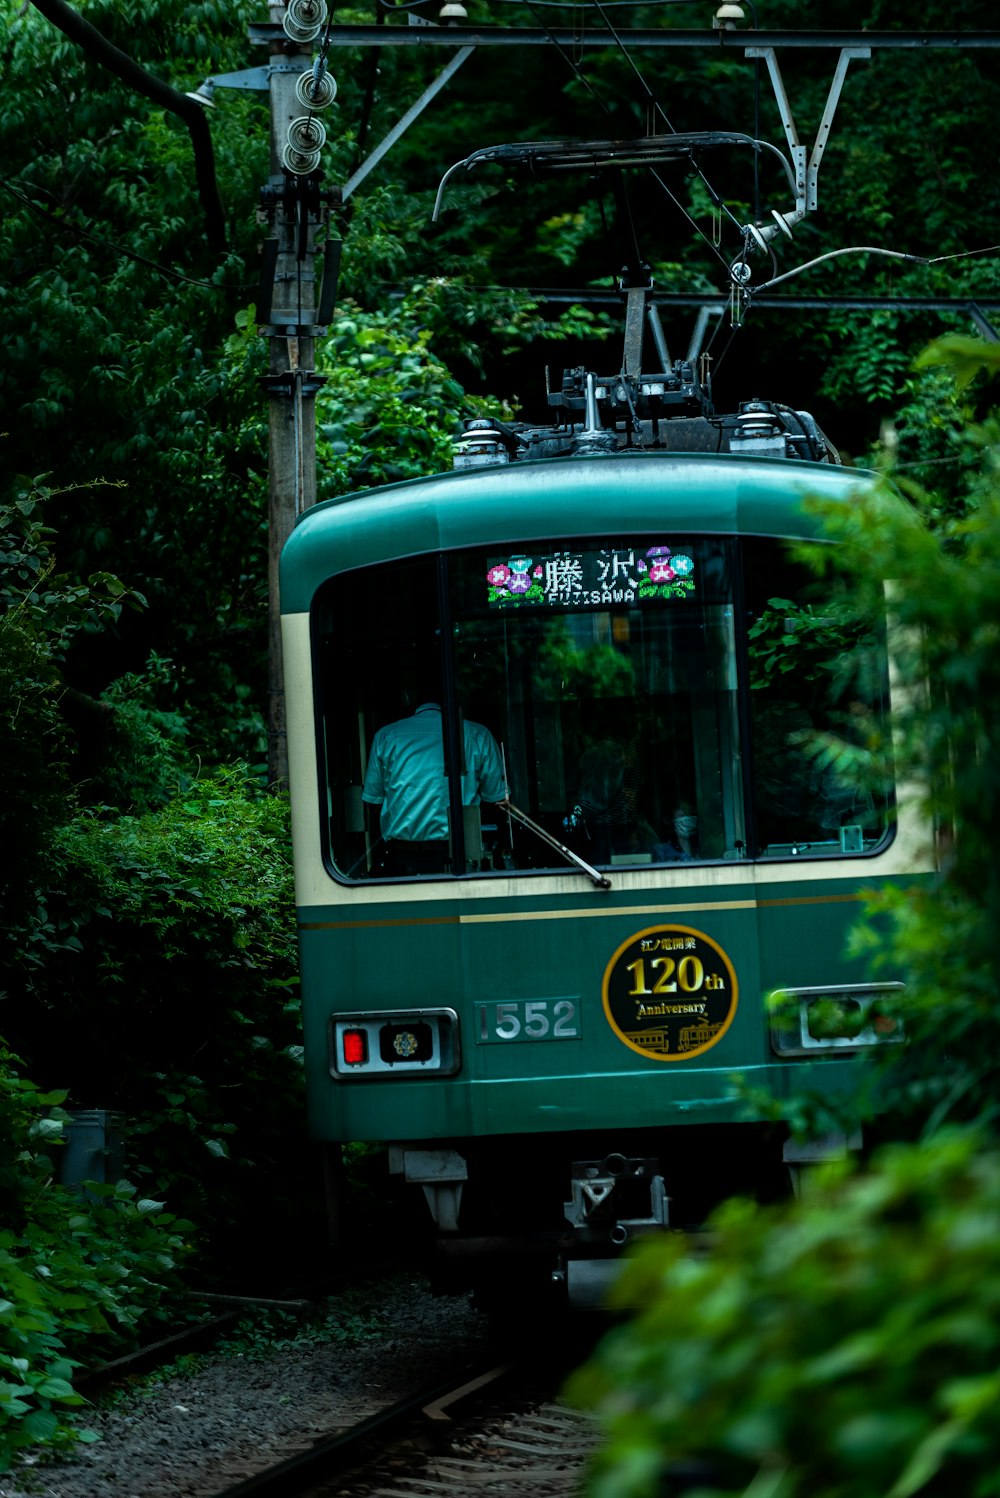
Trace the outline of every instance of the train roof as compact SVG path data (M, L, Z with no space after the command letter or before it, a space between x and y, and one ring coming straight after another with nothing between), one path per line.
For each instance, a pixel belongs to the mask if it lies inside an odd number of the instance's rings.
M843 502L873 479L868 471L815 462L747 455L632 451L530 461L467 469L393 484L317 504L302 514L285 548L281 564L281 612L306 612L318 587L331 575L368 565L443 550L601 535L696 534L706 533L806 538L818 535L819 521L802 507L806 496Z

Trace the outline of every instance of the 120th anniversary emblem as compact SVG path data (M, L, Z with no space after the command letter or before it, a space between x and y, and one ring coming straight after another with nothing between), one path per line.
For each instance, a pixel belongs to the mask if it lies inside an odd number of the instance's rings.
M605 969L602 987L604 1009L610 1025L624 1043L641 1054L663 1061L684 1061L705 1052L722 1038L736 1014L738 987L734 968L728 956L712 939L691 927L659 926L636 933L619 947Z

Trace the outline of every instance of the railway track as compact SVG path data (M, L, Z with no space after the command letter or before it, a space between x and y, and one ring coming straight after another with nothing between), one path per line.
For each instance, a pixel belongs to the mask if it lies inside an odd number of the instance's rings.
M431 1498L446 1493L458 1498L464 1493L509 1498L565 1498L582 1493L586 1461L598 1442L597 1428L591 1419L559 1403L555 1392L564 1370L529 1371L513 1363L465 1369L450 1380L419 1392L301 1454L218 1491L212 1498Z
M421 1284L405 1279L380 1285L371 1300L351 1300L324 1323L333 1340L317 1339L318 1326L265 1345L248 1333L221 1352L191 1357L187 1339L172 1338L103 1370L80 1421L99 1438L45 1464L28 1464L0 1477L0 1498L265 1498L348 1498L393 1494L401 1498L446 1493L567 1495L577 1491L594 1430L581 1416L557 1403L567 1369L583 1359L592 1340L588 1329L583 1345L568 1327L529 1319L500 1345L488 1338L484 1316L466 1301L435 1298ZM152 1377L134 1375L151 1358L160 1362Z

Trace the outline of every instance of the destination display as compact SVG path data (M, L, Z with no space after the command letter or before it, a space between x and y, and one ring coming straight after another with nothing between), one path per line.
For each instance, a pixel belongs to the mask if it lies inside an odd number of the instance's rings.
M696 593L696 564L690 550L658 542L647 547L623 544L597 548L568 547L539 554L524 552L491 555L486 560L487 601L490 608L552 607L573 609L605 607L615 605L691 599Z

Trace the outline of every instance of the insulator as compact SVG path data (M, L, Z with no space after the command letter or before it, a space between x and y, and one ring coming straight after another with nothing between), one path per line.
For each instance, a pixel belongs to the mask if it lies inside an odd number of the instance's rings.
M302 116L293 120L288 127L286 137L287 147L304 154L319 152L326 143L327 135L326 128L321 120L308 116Z
M746 224L746 231L757 247L762 251L767 252L768 246L765 236L757 226L752 224Z
M302 43L313 40L319 33L326 21L328 14L326 0L288 0L286 11L282 21L283 28L290 39Z
M772 409L762 402L753 401L742 404L737 419L737 430L743 437L762 437L775 435L782 430L781 423Z
M282 154L282 164L285 170L296 176L308 176L318 169L321 157L321 150L302 151L295 149L291 144L286 144Z
M295 91L297 100L303 108L311 110L326 108L335 100L337 92L337 82L329 72L322 72L317 78L312 68L300 74L296 82Z

